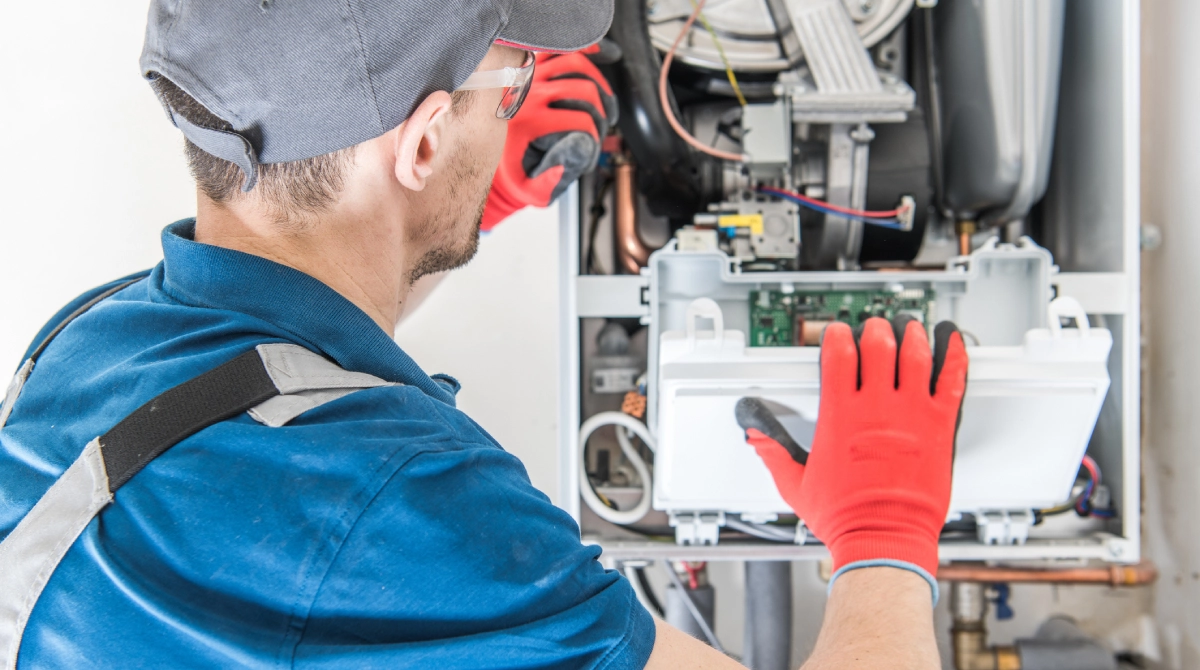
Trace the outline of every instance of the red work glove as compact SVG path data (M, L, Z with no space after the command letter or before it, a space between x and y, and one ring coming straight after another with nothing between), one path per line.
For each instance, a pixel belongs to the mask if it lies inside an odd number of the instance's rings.
M528 206L547 206L584 173L594 168L599 158L601 145L617 115L617 105L609 84L582 52L564 54L538 53L531 89L521 108L508 125L508 133L503 155L494 178L483 216L481 229L487 231L516 211Z
M737 407L738 422L773 476L781 495L830 551L836 576L858 567L889 566L907 568L926 578L937 595L938 539L948 511L956 433L965 386L968 361L960 333L950 321L937 325L933 355L922 324L903 316L892 324L881 318L868 319L857 344L849 326L838 322L827 327L822 340L820 406L812 448L806 457L758 398L743 398Z

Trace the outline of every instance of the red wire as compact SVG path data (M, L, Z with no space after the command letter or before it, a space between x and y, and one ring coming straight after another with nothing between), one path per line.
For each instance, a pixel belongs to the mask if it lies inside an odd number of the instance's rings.
M1092 480L1092 487L1094 491L1100 484L1100 475L1097 464L1091 456L1085 455L1082 460L1082 464L1090 473Z
M690 590L695 590L699 587L698 576L699 571L703 569L706 565L706 562L690 563L692 562L684 562L684 568L688 575L688 585Z
M839 206L821 200L783 189L763 186L759 190L769 193L787 195L821 207L827 208L846 215L871 218L890 218L899 216L902 210L900 208L880 211L861 210Z
M707 146L694 137L679 123L674 114L668 95L668 73L675 54L684 38L688 33L708 0L699 0L670 49L665 54L659 75L658 88L660 101L666 118L674 131L687 143L702 152L720 159L735 162L743 162L747 159L744 155L723 151Z

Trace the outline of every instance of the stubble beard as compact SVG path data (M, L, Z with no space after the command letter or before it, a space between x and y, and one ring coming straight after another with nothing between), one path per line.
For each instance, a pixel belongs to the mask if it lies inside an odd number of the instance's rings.
M409 273L409 280L412 284L424 276L457 269L467 264L477 253L483 214L491 186L491 178L476 161L472 160L470 150L464 147L458 151L446 194L447 208L413 227L414 233L413 242L423 243L431 239L438 240L417 262Z

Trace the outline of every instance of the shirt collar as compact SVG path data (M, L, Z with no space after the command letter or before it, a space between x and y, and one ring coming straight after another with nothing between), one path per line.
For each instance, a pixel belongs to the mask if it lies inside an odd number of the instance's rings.
M430 396L453 406L457 382L439 375L439 380L430 377L362 310L322 282L297 270L258 256L194 241L195 219L186 219L167 226L163 233L162 288L176 299L191 305L236 311L261 319L292 334L298 342L329 357L346 370L371 374L388 381L414 386Z

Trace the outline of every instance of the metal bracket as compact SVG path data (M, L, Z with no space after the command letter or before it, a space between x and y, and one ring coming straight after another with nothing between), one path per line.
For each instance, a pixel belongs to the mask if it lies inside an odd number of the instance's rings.
M1034 516L1031 510L989 510L976 513L977 529L977 535L980 542L986 545L1023 545L1028 538L1029 529L1034 525Z
M583 275L575 278L577 312L579 317L635 318L649 315L649 306L647 296L650 281L648 276L640 275Z
M1140 557L1136 544L1128 539L1121 537L1112 536L1105 539L1105 544L1108 554L1108 559L1116 562L1129 563L1136 562Z
M781 43L786 53L791 45L799 43L807 66L780 76L779 83L791 99L794 121L816 123L902 122L915 104L915 91L902 80L877 71L846 7L841 0L797 0L786 2L768 0L768 7L783 37Z
M720 528L725 525L725 514L722 510L715 512L670 512L669 517L669 525L675 528L676 544L681 545L714 545L718 544Z

